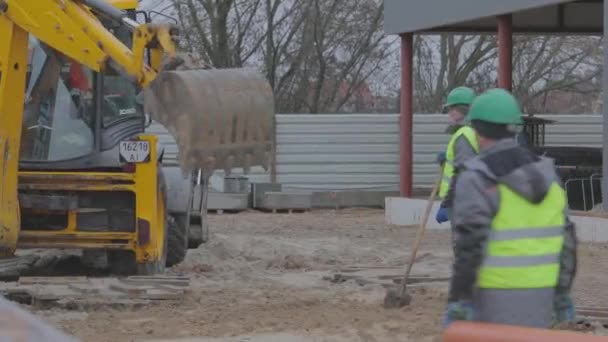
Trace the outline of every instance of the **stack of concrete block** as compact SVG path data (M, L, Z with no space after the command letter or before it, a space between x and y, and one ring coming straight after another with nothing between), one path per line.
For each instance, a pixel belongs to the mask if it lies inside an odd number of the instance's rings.
M308 210L312 208L312 192L296 192L282 191L282 187L281 184L269 183L257 183L252 186L252 196L253 208L261 210L274 211L286 211L290 212L295 210L298 211Z
M249 209L249 182L246 177L240 176L233 177L231 175L224 178L224 192L210 192L208 200L208 210L211 211L221 213L224 211L243 211Z

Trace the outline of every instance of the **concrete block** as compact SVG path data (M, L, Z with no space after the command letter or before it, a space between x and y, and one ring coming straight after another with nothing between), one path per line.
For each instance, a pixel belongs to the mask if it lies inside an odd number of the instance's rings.
M387 197L385 200L385 223L389 224L409 226L419 224L427 204L427 199L416 199L396 197ZM441 224L437 223L434 218L441 202L435 201L429 215L427 223L427 229L450 229L450 225L449 222Z
M263 197L266 192L282 192L282 185L278 183L252 183L251 186L252 190L251 191L251 203L253 208L261 208Z
M608 218L604 217L583 216L573 215L569 217L576 225L577 238L582 242L608 242Z
M248 209L249 205L249 194L245 193L244 194L236 193L230 193L210 192L208 198L208 210L244 210Z
M390 224L407 226L419 224L428 200L393 197L387 197L385 207L385 223ZM576 230L579 241L584 242L608 242L608 217L594 216L590 214L585 216L575 215L571 215L570 218L576 225ZM435 221L434 216L439 207L440 201L435 201L427 225L427 229L450 229L450 222L439 224Z
M398 193L386 191L356 191L319 192L312 192L312 204L314 208L336 208L359 207L383 208L385 204L385 198L398 195Z
M279 192L267 192L263 195L261 208L266 209L308 209L312 208L312 193L301 193Z
M223 192L228 193L249 193L249 181L247 177L241 176L225 176L224 179L224 187Z

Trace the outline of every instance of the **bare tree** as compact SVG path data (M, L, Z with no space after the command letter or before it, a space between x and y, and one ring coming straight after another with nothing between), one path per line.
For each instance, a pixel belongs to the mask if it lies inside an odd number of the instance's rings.
M385 37L382 28L384 2L375 0L171 0L184 34L184 47L199 54L206 63L218 68L250 66L257 68L266 75L275 93L277 111L299 113L374 111L378 101L397 105L398 100L389 100L398 94L399 81L397 43L395 37ZM556 106L564 98L577 94L577 100L597 97L599 89L597 79L602 67L597 38L532 36L516 36L514 40L513 72L514 90L527 112L537 113ZM420 112L438 112L449 90L460 85L468 85L479 91L496 86L497 70L497 43L495 35L443 35L415 36L415 111ZM564 110L574 108L563 104Z
M241 67L251 59L261 46L264 38L255 22L260 19L263 0L172 0L182 29L186 37L186 47L192 51L200 54L205 62L215 67L221 68L228 67Z
M416 109L421 112L438 112L448 92L453 88L460 85L466 85L478 89L487 88L492 81L488 76L487 69L496 57L496 41L491 36L453 35L442 35L438 36L418 36L414 42L415 60L415 65Z
M364 97L366 102L373 101L367 82L373 74L379 71L389 55L394 54L396 49L390 47L389 40L382 33L383 5L371 0L365 1L331 0L307 0L311 4L306 21L302 44L305 59L296 78L294 93L299 95L289 106L295 112L301 111L314 113L323 112L337 112L344 111L347 104L360 102Z
M518 97L526 111L532 113L543 113L553 95L558 94L565 98L569 95L586 93L592 96L600 91L599 85L591 82L601 74L601 64L598 60L600 43L599 38L591 37L544 36L536 37L522 36L516 38L517 48L514 53L514 92Z
M542 113L549 103L551 96L559 93L561 97L565 97L564 93L584 93L593 94L599 90L592 81L599 76L601 64L596 57L599 55L597 38L542 36L516 36L514 40L513 71L513 92L520 100L525 110L530 113ZM446 35L417 37L415 41L415 68L416 112L438 112L449 90L459 85L468 85L479 91L496 86L497 68L497 54L496 37L491 35L471 36Z
M373 0L352 1L344 0L173 0L182 29L186 34L185 46L199 53L207 63L217 67L236 67L251 65L260 68L266 75L275 92L278 110L292 112L312 112L341 111L350 102L355 102L354 95L360 93L362 87L368 87L366 80L381 70L383 63L389 55L395 53L395 48L390 46L382 31L383 4Z

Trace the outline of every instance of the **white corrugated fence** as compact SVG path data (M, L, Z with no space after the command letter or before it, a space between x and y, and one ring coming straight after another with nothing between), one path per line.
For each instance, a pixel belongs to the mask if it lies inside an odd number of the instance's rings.
M277 118L276 179L284 188L292 190L317 190L321 191L351 189L397 191L399 166L398 144L399 116L395 114L279 114ZM435 160L437 153L446 147L448 137L444 132L447 125L447 116L439 114L417 114L414 118L414 171L413 180L415 187L427 187L431 185L437 171ZM546 127L546 145L601 146L602 128L602 117L598 115L538 115L558 122ZM174 141L160 125L154 123L147 131L159 135L159 141L165 145L165 160L170 163L176 159L177 148ZM270 173L254 168L249 176L250 182L270 182ZM221 192L223 185L222 172L217 170L211 186ZM234 170L238 175L240 170Z

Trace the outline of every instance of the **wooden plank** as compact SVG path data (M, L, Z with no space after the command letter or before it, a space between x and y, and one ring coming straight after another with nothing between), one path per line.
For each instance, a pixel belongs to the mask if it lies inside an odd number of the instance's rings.
M40 308L70 307L71 303L78 303L77 307L90 307L124 305L146 305L155 300L180 300L184 298L185 292L189 290L189 278L183 277L134 277L135 284L126 283L117 278L58 277L25 277L22 283L4 284L0 292L10 299Z
M148 285L143 285L135 286L122 283L115 283L109 285L109 289L111 290L129 294L132 295L138 295L145 294L147 290L155 289L153 288L155 287Z
M18 283L21 285L29 285L38 284L42 285L53 284L62 284L66 285L73 284L80 284L89 283L89 279L84 276L75 276L69 277L71 276L61 277L45 277L30 276L26 277L20 277Z
M184 293L181 290L180 292L174 291L167 291L159 289L149 289L140 298L144 299L163 300L177 300L183 298Z
M586 310L576 309L576 313L579 315L594 317L603 318L608 318L608 311L604 310Z
M129 276L125 278L121 279L122 280L173 280L185 280L189 281L191 277L185 276L180 276L158 275L156 276Z
M67 287L68 288L75 291L86 294L97 294L104 289L104 287L96 284L88 283L75 283L73 284L68 284Z
M569 213L572 216L593 217L591 218L608 218L608 213L604 212L596 212L586 211L574 210L570 210Z
M156 287L159 289L171 291L180 292L184 293L185 292L189 290L189 286L180 286L170 285L160 284Z
M135 284L158 285L171 285L175 286L188 287L190 284L190 278L186 277L154 277L139 276L135 277L129 277L121 280L122 283L129 284Z
M586 310L603 311L608 311L608 307L597 307L581 306L577 306L576 309L579 310Z

